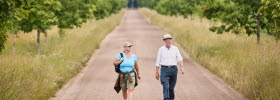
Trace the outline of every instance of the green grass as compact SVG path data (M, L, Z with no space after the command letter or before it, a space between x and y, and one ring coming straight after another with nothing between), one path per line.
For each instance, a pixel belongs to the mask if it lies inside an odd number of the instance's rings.
M95 21L96 20L91 20L84 24L82 27L69 30L66 30L66 34L64 38L59 38L58 30L55 26L48 32L49 38L47 45L44 42L44 36L41 37L42 41L41 55L37 55L36 50L36 36L35 31L27 34L20 32L19 37L16 43L16 55L14 58L12 55L12 47L13 41L12 34L9 38L6 44L6 49L0 56L0 100L11 100L15 99L26 100L36 100L47 99L55 94L65 83L79 72L85 65L85 64L95 50L95 49L99 48L99 45L106 35L112 31L115 27L119 25L123 15L124 15L124 9L120 13L116 14L104 19Z
M181 17L169 16L164 16L159 14L154 11L144 8L139 10L151 23L159 26L167 32L171 34L175 37L175 41L195 60L202 65L221 78L232 87L242 94L248 98L252 100L279 100L280 96L280 44L276 44L274 37L269 36L263 33L261 36L261 43L259 46L256 42L256 35L249 36L243 34L237 35L231 33L227 33L219 35L208 30L210 21L203 19L201 23L199 18L194 19L196 20L185 19Z

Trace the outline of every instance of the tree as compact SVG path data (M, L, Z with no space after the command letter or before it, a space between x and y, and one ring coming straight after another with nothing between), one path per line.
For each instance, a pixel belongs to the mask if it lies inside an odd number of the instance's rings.
M22 22L21 26L21 30L25 32L30 32L33 30L37 30L37 53L40 54L40 36L41 32L46 33L46 30L50 29L51 26L55 24L58 20L56 16L55 15L54 11L56 11L60 10L60 6L61 6L60 2L55 0L30 0L30 5L27 7L25 8L30 12L28 18L24 19Z
M6 41L7 35L4 33L6 32L0 31L0 51L1 51L6 48L5 47L4 45Z
M97 20L98 19L102 19L110 15L112 8L112 3L111 5L110 0L94 0L94 4L96 4L96 12L95 10L94 14Z
M59 30L60 37L61 37L65 34L64 33L63 29L70 29L76 27L80 27L83 23L87 22L87 20L94 17L93 11L94 13L95 9L95 5L88 1L84 0L59 0L62 6L61 6L60 10L56 10L55 13L55 14L58 19L57 23Z
M56 25L60 28L59 32L63 34L63 29L67 29L81 26L84 23L89 19L94 19L92 18L100 19L104 18L112 14L112 13L116 13L121 10L121 8L127 5L128 0L0 0L0 53L4 49L4 45L8 35L8 33L14 33L14 52L15 50L15 43L18 31L30 32L33 30L37 30L37 47L38 55L40 52L40 33L44 33L46 41L47 43L48 37L46 30L51 29L51 26Z
M207 0L207 7L205 11L204 10L204 15L209 19L213 18L219 20L223 22L221 26L215 26L211 28L210 29L210 30L218 33L219 34L230 31L236 34L243 33L245 33L249 35L254 34L258 35L257 36L257 43L260 43L260 33L261 29L265 29L265 28L261 26L265 26L265 23L263 19L262 13L258 13L258 11L261 6L260 1L258 0L233 0L235 1L227 0L222 1L214 0Z
M128 0L111 0L112 8L111 14L112 13L116 13L122 9L122 8L127 6L128 2ZM136 0L136 1L137 1L138 0Z
M142 6L147 7L153 9L155 8L160 0L139 0L139 1L140 6L144 7Z
M29 12L25 9L24 8L24 7L29 5L29 1L27 0L18 0L20 1L12 0L0 0L0 34L0 52L5 48L4 45L7 39L7 33L13 33L14 30L17 30L18 26L18 24L17 23L22 20L22 19L27 17Z
M127 5L128 1L126 0L92 0L93 4L97 5L96 6L96 11L94 13L96 19L99 20L97 19L102 19L112 14L113 13L114 13L118 12L121 8Z
M280 31L279 33L280 29L280 1L278 0L261 0L261 4L263 5L259 10L259 14L260 12L268 19L268 23L267 27L268 33L275 36L276 41L277 43L280 38ZM269 31L270 30L272 31Z
M131 8L138 8L139 7L138 2L138 0L128 0L128 7Z
M141 0L140 3L141 6L146 6L152 9L154 9L159 13L165 15L169 15L174 16L172 15L178 16L182 16L186 18L190 15L192 20L192 15L194 14L196 10L195 9L195 5L200 2L196 0Z

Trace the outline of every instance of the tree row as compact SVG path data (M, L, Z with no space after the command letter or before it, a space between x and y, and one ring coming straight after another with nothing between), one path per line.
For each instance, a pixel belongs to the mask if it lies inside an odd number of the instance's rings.
M64 34L64 29L70 29L75 27L79 27L90 19L101 19L110 15L113 13L117 13L122 8L127 5L127 0L0 0L0 52L5 48L4 45L6 41L9 34L14 34L16 39L18 31L22 31L26 33L30 32L37 29L37 48L38 54L40 51L40 38L41 32L47 37L46 31L55 25L59 28L59 33L62 38Z
M220 25L212 25L210 30L219 34L226 33L224 32L229 32L237 34L244 33L248 35L256 34L257 38L257 43L261 43L260 42L261 33L266 33L274 36L277 42L280 38L280 1L278 0L141 0L140 2L141 6L148 7L155 10L159 13L165 15L171 15L188 17L192 17L193 13L201 17L204 17L212 21L219 21L223 23Z

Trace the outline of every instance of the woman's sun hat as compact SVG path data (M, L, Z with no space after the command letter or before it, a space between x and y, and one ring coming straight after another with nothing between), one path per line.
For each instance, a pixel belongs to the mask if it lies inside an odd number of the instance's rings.
M169 34L165 34L163 38L163 40L168 39L173 39L173 37Z
M133 44L129 42L126 42L122 45L125 47L129 46L133 46Z

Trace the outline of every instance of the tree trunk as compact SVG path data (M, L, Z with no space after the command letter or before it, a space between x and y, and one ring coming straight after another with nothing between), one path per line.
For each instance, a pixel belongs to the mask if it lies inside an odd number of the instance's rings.
M61 39L62 38L63 38L65 34L64 30L61 28L60 27L58 32Z
M47 49L48 43L48 34L47 33L43 34L45 35L45 46Z
M213 19L211 19L210 22L210 29L213 25Z
M41 31L39 30L37 30L37 54L40 55L40 35Z
M15 31L14 35L14 39L13 43L12 52L13 57L15 57L16 49L16 45L17 35L17 31Z
M270 34L271 34L271 31L269 30L271 30L269 26L269 24L266 29L267 29L267 33Z
M193 14L191 14L191 21L193 21Z
M200 19L200 23L202 23L203 22L203 18L201 17Z
M257 43L260 44L260 30L261 26L260 25L261 15L259 13L257 16L257 29L256 33L257 37Z
M274 20L275 28L275 33L276 43L277 45L278 41L279 36L278 35L277 24L276 20Z

